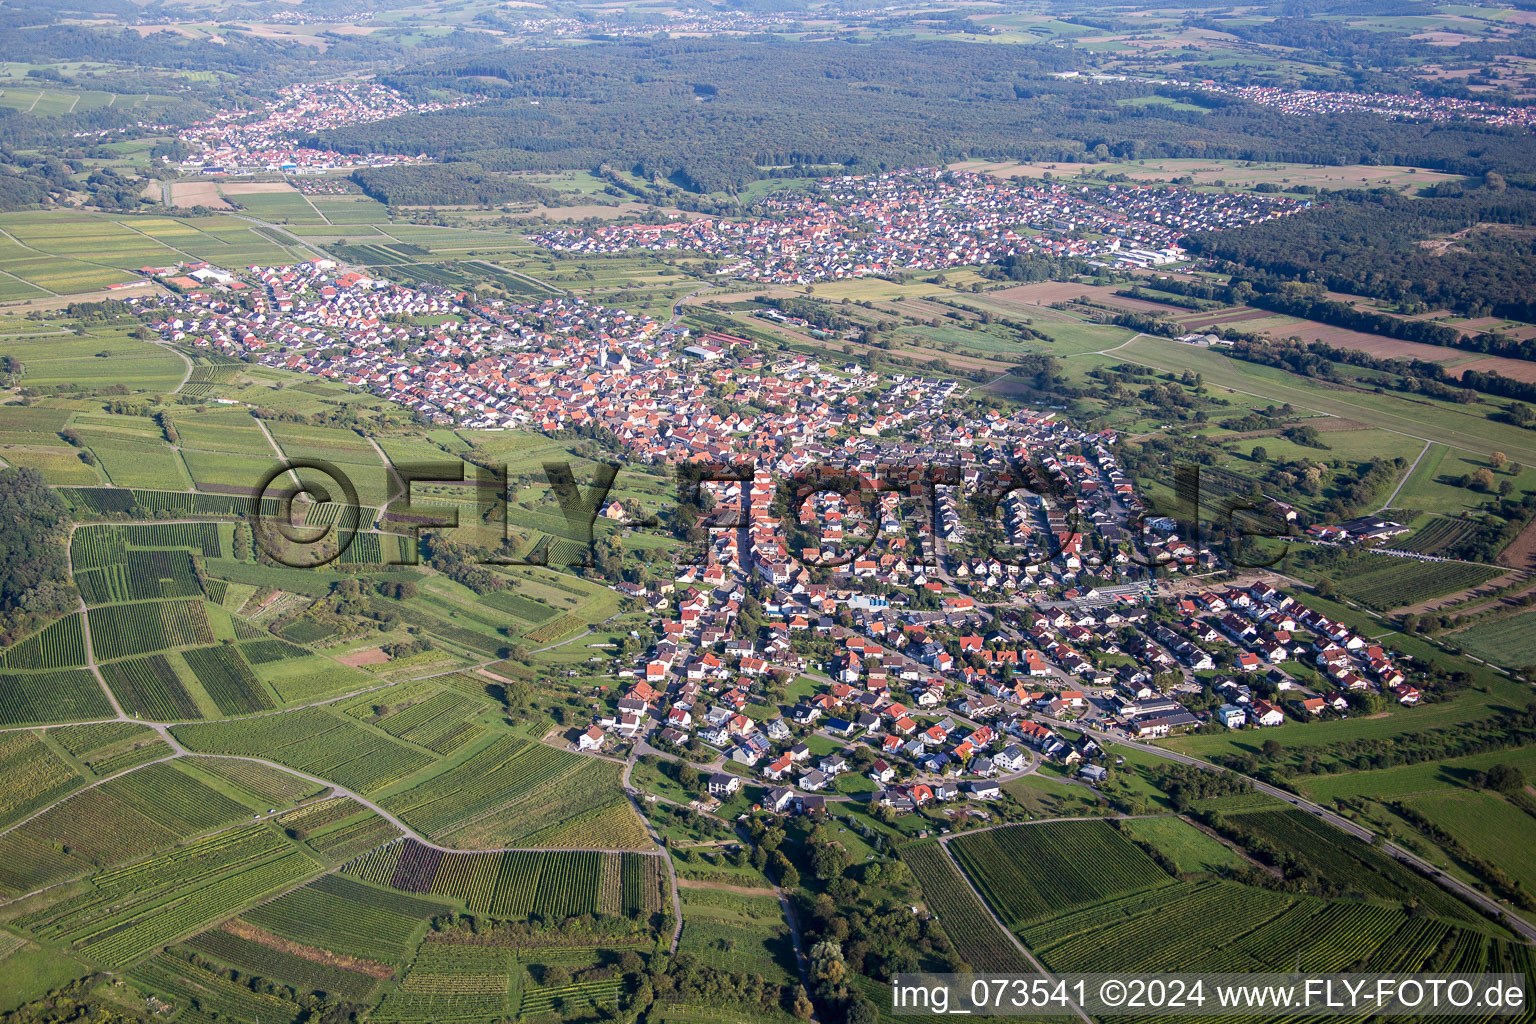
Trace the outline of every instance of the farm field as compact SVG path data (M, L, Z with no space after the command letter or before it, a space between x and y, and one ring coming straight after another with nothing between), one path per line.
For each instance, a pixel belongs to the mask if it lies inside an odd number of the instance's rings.
M1536 885L1536 867L1524 853L1536 839L1536 821L1531 815L1495 794L1468 790L1447 790L1438 793L1413 795L1405 798L1408 805L1448 832L1467 850L1491 863L1499 865L1523 886Z
M895 973L1536 971L1528 893L1536 886L1536 614L1520 601L1536 503L1536 357L1526 266L1536 215L1536 58L1527 58L1536 12L1449 4L1407 15L1285 9L966 9L487 5L431 3L315 14L310 5L122 5L29 14L12 26L21 59L0 61L0 434L1 518L0 656L0 1017L172 1024L920 1024L888 1003ZM1058 497L902 488L872 522L821 493L799 520L782 478L821 465L1038 471ZM1236 565L1234 537L1174 511L1194 464L1210 503L1263 495L1295 514L1289 554L1269 570ZM803 143L782 143L751 78L717 73L726 58L775 75L812 42L837 59L792 85L867 104L867 128L816 102ZM322 566L289 556L343 521L335 483L288 460L333 463L358 490L357 533ZM983 563L1004 529L1014 549L1068 539L1071 507L1090 513L1081 543L1016 575ZM1426 874L1256 786L1261 781L1319 802L1432 864ZM1200 724L1143 744L1119 695L1175 698ZM1303 530L1378 514L1412 528L1382 544L1316 544ZM1437 603L1499 580L1492 618L1462 630ZM1284 707L1281 726L1222 729L1215 709L1264 699ZM867 563L804 571L819 533L829 551L876 533ZM742 473L688 502L686 466L740 461ZM661 117L619 120L627 91L659 95ZM949 161L978 177L901 169L900 152ZM1291 348L1292 333L1410 366ZM45 61L106 32L123 53ZM1144 572L1137 553L1186 544L1175 566ZM1320 162L1148 156L1242 150ZM1301 699L1348 689L1350 706L1309 714ZM1252 620L1257 666L1223 637ZM1258 331L1264 351L1197 336ZM405 489L393 467L445 467ZM1359 94L1390 90L1387 110L1355 110ZM608 118L579 154L572 125ZM1524 921L1456 892L1470 882ZM1278 301L1358 330L1271 312ZM1299 270L1313 241L1343 255ZM573 74L592 53L614 53L613 67ZM1080 158L1019 163L1007 149Z
M1126 831L1133 839L1153 845L1172 860L1181 874L1214 873L1224 870L1241 870L1246 863L1238 853L1185 820L1175 817L1152 817L1132 820L1126 823Z
M220 1019L256 1019L265 1014L268 1019L287 1024L297 1020L299 1005L264 993L259 993L226 977L211 961L206 967L189 959L202 953L197 947L177 947L161 953L135 967L126 977L136 988L171 1007L185 1007L194 1012L183 1014L189 1019L204 1013L221 1015Z
M1253 836L1287 850L1321 876L1331 879L1347 892L1403 903L1418 902L1434 913L1448 919L1474 923L1479 920L1471 909L1429 881L1364 843L1316 821L1313 817L1300 810L1256 811L1232 816L1232 828L1242 837Z
M174 388L181 379L186 364L181 356L163 346L131 337L127 328L114 325L96 325L85 337L57 338L0 337L0 356L9 356L21 362L23 379L28 385L42 387L71 384L97 388L119 385L138 391L166 391Z
M1446 641L1470 654L1512 669L1519 669L1536 663L1536 613L1526 612L1479 624L1448 634Z
M1395 184L1430 185L1446 176L1424 168L1389 167L1365 165L1323 166L1294 163L1185 158L1087 164L1063 162L1005 163L976 160L953 164L956 169L972 170L1005 178L1022 174L1036 178L1047 169L1060 177L1087 170L1123 173L1136 180L1167 181L1175 177L1192 176L1199 185L1219 180L1238 187L1258 184L1309 185L1337 188Z
M31 446L25 447L8 445L0 448L0 460L12 467L27 467L38 470L51 484L64 485L93 486L103 481L98 470L82 461L76 451L66 448Z
M1470 476L1489 465L1487 457L1437 443L1430 446L1404 484L1395 502L1401 506L1451 515L1459 515L1479 508L1479 496L1454 482L1465 476ZM1533 481L1524 472L1513 483L1527 488Z
M215 828L232 825L250 816L248 807L225 796L168 762L147 765L80 793L0 836L0 889L13 896L148 854ZM60 856L59 847L69 851Z
M1389 800L1426 793L1435 793L1466 787L1475 772L1485 771L1498 763L1509 764L1527 772L1536 772L1536 747L1520 747L1425 763L1404 765L1376 770L1297 776L1294 781L1299 791L1319 801L1335 800L1340 797L1365 796L1380 800Z
M131 488L136 487L164 490L181 490L189 487L190 483L178 456L155 441L145 442L111 439L94 440L87 434L87 441L109 482L114 486Z
M101 872L90 879L90 889L79 897L18 918L17 922L37 938L69 944L87 958L105 966L122 968L150 954L155 948L295 884L318 869L316 864L296 851L267 827L257 824L222 832L124 868ZM195 878L186 875L187 864L201 862L205 869ZM162 905L170 892L176 893L170 909Z
M219 928L204 932L186 942L188 948L249 975L267 978L291 985L297 990L328 993L356 1002L367 1002L378 987L380 970L370 963L349 960L334 967L324 961L323 953L311 947L301 947L292 952L281 948L285 943L271 934L242 923L229 922Z
M1249 393L1276 403L1288 402L1296 408L1335 415L1475 453L1503 450L1526 466L1536 464L1536 447L1514 428L1491 420L1475 406L1433 402L1434 416L1408 415L1394 398L1361 392L1324 389L1313 383L1280 370L1234 360L1217 352L1158 338L1142 337L1131 342L1115 353L1115 357L1182 374L1185 369L1201 373L1207 385ZM1428 508L1404 495L1398 500L1413 507Z
M329 874L240 916L242 921L282 938L341 955L386 964L401 964L407 959L426 930L430 918L449 909L445 903L367 886L345 875Z
M771 895L751 896L694 886L682 888L685 925L680 950L692 953L703 961L724 970L761 974L767 979L781 983L788 982L795 974L793 947L778 899Z
M177 218L159 217L118 217L108 214L48 212L20 212L0 215L0 229L13 238L0 245L0 267L33 283L60 294L93 290L115 282L137 279L139 266L166 266L189 257L223 266L245 266L254 263L281 263L292 257L290 250L271 241L247 222L226 216ZM37 270L28 270L28 261L37 261Z
M44 743L39 733L27 729L0 734L0 768L10 782L0 794L0 827L6 827L83 785L86 779L68 762L63 754Z

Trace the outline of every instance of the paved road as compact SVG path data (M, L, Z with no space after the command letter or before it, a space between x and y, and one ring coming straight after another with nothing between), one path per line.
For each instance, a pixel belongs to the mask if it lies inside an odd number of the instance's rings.
M706 284L678 298L673 308L673 315L665 326L670 328L678 324L684 314L684 307L688 300L712 289L714 285Z
M237 218L270 230L291 240L288 244L316 253L319 257L332 260L340 264L346 263L314 243L301 237L284 227L246 214L235 212L226 212L225 215Z

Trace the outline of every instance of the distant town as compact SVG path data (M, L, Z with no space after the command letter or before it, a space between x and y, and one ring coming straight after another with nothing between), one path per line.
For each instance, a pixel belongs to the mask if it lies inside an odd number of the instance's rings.
M1275 218L1306 208L1308 203L1288 197L1132 186L1085 187L1042 182L1004 181L984 175L923 168L899 173L826 179L799 193L765 196L750 219L676 219L658 224L621 224L597 229L551 228L534 239L555 251L581 254L677 250L700 253L716 263L717 275L765 283L794 284L995 262L1009 256L1040 256L1081 259L1106 266L1146 267L1167 265L1182 259L1176 243L1188 232L1236 227Z

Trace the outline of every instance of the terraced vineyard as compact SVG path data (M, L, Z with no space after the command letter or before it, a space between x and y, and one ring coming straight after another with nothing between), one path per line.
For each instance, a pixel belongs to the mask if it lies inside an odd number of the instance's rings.
M93 648L97 659L103 661L177 648L211 644L214 639L202 601L163 601L106 605L92 611L90 620Z
M276 705L234 646L218 646L185 650L181 656L223 715L238 715L273 709Z
M180 725L174 729L175 736L190 749L210 753L260 757L310 773L360 792L372 792L425 767L435 760L431 754L370 731L319 708L306 708L242 721Z
M78 572L75 579L87 604L93 606L115 602L201 596L203 587L191 555L185 551L133 550L124 554L120 560L104 568Z
M622 856L623 913L629 916L649 913L661 907L662 878L656 857L628 853L564 852L444 853L408 839L374 852L346 866L342 873L402 891L446 897L463 903L472 912L485 913L499 919L523 919L534 913L553 919L603 912L603 885L605 858Z
M516 1012L522 990L514 984L518 976L514 950L504 947L465 944L428 938L421 946L397 989L387 994L377 1010L381 1020L424 1023L452 1020L495 1020Z
M214 523L148 523L144 524L83 526L76 530L71 546L71 561L76 570L97 569L120 561L133 549L184 549L208 557L218 557L222 552L218 529Z
M85 647L80 614L70 614L54 621L38 632L6 648L0 649L0 668L13 669L50 669L85 665Z
M165 848L212 829L230 825L249 817L248 809L164 762L149 765L82 792L40 814L0 837L0 890L12 894L25 892Z
M518 1015L524 1017L547 1013L558 1005L575 1007L589 1004L600 1007L614 1005L621 989L621 982L617 979L587 981L553 987L533 986L524 989Z
M187 941L186 946L202 955L234 968L247 975L268 979L292 986L299 991L329 995L353 1002L366 1002L377 988L380 979L362 971L337 967L244 938L221 928L207 931Z
M102 516L125 515L150 519L159 514L178 516L211 516L243 518L250 514L252 499L242 495L232 495L98 487L66 487L58 489L59 495L71 508L87 515ZM280 515L281 504L276 498L264 498L261 507L262 516ZM150 524L156 526L173 524Z
M105 871L91 878L89 890L21 918L16 922L41 939L71 944L90 960L115 969L126 966L168 942L199 929L292 884L318 869L316 865L263 825L228 830L124 868Z
M101 674L127 714L158 722L201 719L203 715L175 669L164 655L156 654L139 658L107 663L100 666Z
M94 675L87 669L66 669L25 672L0 672L0 724L5 726L86 720L112 717L113 710Z
M1106 822L1055 822L1036 825L1017 825L964 835L952 840L949 847L973 882L1007 925L1014 928L1078 905L1101 902L1132 891L1146 890L1171 884L1173 880L1137 846Z
M381 816L370 812L359 820L329 829L308 839L309 846L327 858L334 860L350 860L384 844L401 838L403 834L397 827Z
M935 841L909 844L900 848L900 855L920 884L928 908L938 919L965 962L981 971L1029 975L1034 970L1008 936L995 925L962 876L945 855L940 845Z
M648 845L647 836L617 784L619 765L503 735L490 742L456 767L384 802L387 808L427 836L473 847L528 845L591 846L607 848Z
M1387 972L1435 969L1485 970L1511 956L1518 961L1529 949L1475 930L1466 930L1444 920L1414 914L1401 907L1300 897L1222 881L1164 887L1152 901L1130 896L1106 905L1087 908L1025 929L1024 938L1049 969L1066 972L1128 971L1335 972L1350 969Z
M4 827L73 790L83 785L85 781L66 760L44 743L38 733L29 731L0 733L0 776L7 781L0 789L0 827Z
M165 951L138 966L128 974L129 980L151 991L182 1013L177 1019L194 1024L214 1024L222 1021L269 1020L277 1024L292 1024L298 1019L301 1009L298 1004L258 992L190 962L171 951Z
M238 791L251 795L258 802L280 806L296 802L319 791L324 787L276 767L251 761L210 756L187 759L194 769L233 784Z
M447 903L377 888L342 875L330 874L243 915L242 919L277 935L320 949L396 965L408 959L431 918L451 910Z
M308 652L303 647L264 635L260 638L239 644L240 652L251 665L265 665L293 658L305 656ZM237 620L236 630L238 634L241 620Z
M391 735L414 743L445 755L472 740L481 730L468 721L485 710L489 705L465 694L450 690L434 691L427 689L431 694L403 708L390 707L388 715L380 717L373 714L371 698L356 704L349 709L350 714L373 722Z

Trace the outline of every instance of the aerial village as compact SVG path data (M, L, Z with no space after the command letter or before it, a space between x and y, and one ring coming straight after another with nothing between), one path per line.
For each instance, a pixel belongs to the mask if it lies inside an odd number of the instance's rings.
M1231 96L1250 102L1278 109L1287 114L1309 116L1343 113L1364 113L1396 120L1423 121L1473 121L1496 126L1514 126L1536 129L1536 109L1529 106L1512 106L1462 97L1426 95L1418 92L1401 94L1337 92L1258 85L1237 86L1203 81L1175 83L1219 95Z
M630 462L754 467L745 478L710 480L704 550L642 581L612 584L655 613L650 648L615 669L619 684L570 741L578 750L683 752L712 766L711 797L725 800L745 782L765 788L765 804L779 811L811 811L842 799L839 775L873 779L875 804L900 814L936 801L990 801L1010 778L1050 760L1092 786L1112 772L1092 731L1147 741L1192 729L1268 727L1420 702L1428 684L1413 664L1287 595L1262 573L1234 571L1175 520L1152 514L1115 458L1113 432L1087 433L1050 410L969 413L955 404L961 382L824 365L805 355L764 352L753 340L705 333L568 296L518 304L435 287L405 287L321 261L232 272L202 265L150 269L184 279L178 294L129 300L154 310L153 327L166 341L345 383L413 409L425 423L547 431L598 427ZM999 494L995 523L980 522L970 496L989 487ZM815 474L830 471L862 483L831 494Z
M328 82L283 88L258 111L228 109L178 132L178 138L191 151L178 165L181 174L226 175L272 172L298 175L322 173L333 170L424 162L427 157L392 154L352 154L304 146L294 141L296 136L407 115L451 109L481 102L471 96L451 101L412 102L394 89L374 83Z
M753 217L742 220L718 218L678 219L658 224L617 224L595 229L551 228L533 239L552 250L580 254L679 250L701 254L718 264L715 274L762 283L795 284L990 263L1012 256L1074 257L1107 266L1143 268L1172 264L1183 258L1177 242L1189 232L1230 228L1272 219L1306 208L1308 202L1269 194L1203 192L1184 188L1119 185L1093 187L1036 181L1007 181L985 175L933 169L825 179L804 192L768 195L756 204Z

